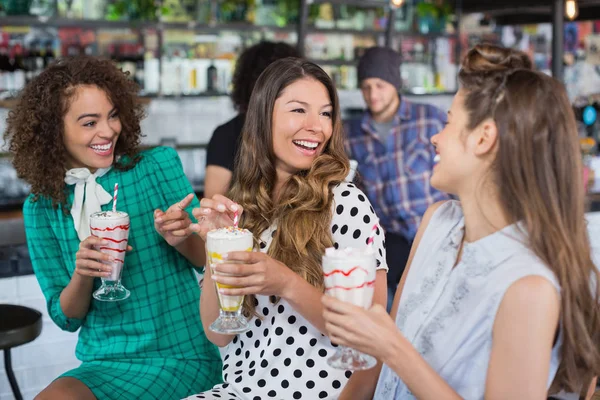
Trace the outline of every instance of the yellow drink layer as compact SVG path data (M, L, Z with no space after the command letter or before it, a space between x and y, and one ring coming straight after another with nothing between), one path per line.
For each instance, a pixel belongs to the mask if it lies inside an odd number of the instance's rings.
M242 305L244 296L237 296L225 295L221 293L217 290L217 293L221 309L228 312L237 312ZM217 264L224 263L221 255L217 253L212 253L209 257L209 262L211 266L211 273L215 274L214 266ZM215 282L217 289L225 288L226 289L236 288L236 286L229 285ZM232 261L229 263L234 264L240 263L242 262ZM219 273L222 275L228 275L230 274ZM245 251L252 251L251 248Z
M231 264L241 263L242 262L224 260L223 255L231 252L240 251L252 252L253 248L253 238L251 233L247 230L230 227L210 231L207 236L207 245L208 263L211 269L211 273L215 273L214 269L216 264L226 263ZM238 312L243 303L244 296L234 296L221 294L218 289L228 289L235 288L235 286L215 282L220 306L221 309L226 312ZM227 274L220 273L222 276Z

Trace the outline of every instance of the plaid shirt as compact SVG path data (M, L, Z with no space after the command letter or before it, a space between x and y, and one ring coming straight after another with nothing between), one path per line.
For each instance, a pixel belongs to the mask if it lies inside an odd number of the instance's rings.
M402 235L409 241L413 240L423 215L429 206L437 201L449 198L449 196L431 187L430 182L435 154L435 150L430 141L431 137L442 130L447 117L440 109L430 105L412 103L403 99L393 122L392 131L384 144L376 133L370 114L366 113L360 118L348 121L345 127L347 137L346 150L350 158L358 162L359 183L373 205L382 225L386 231Z

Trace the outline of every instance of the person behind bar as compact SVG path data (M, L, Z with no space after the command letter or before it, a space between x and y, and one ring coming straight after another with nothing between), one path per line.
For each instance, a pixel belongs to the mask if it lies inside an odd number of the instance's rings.
M531 62L525 53L481 44L468 51L459 74L460 88L452 103L444 130L430 139L440 157L431 177L431 185L460 199L436 203L428 209L419 228L406 270L398 287L391 318L380 305L365 311L324 296L326 327L333 341L373 355L386 364L380 372L373 368L370 380L346 388L340 399L447 399L543 399L561 389L569 393L584 393L600 370L600 276L592 260L584 212L584 192L581 177L582 164L575 118L563 85L545 74L531 70Z
M407 261L411 245L422 217L427 208L438 200L448 199L447 195L432 187L429 182L432 172L435 151L429 139L443 129L446 117L442 111L432 105L412 103L399 94L402 84L400 72L400 55L390 48L374 47L367 50L359 61L357 69L360 89L368 109L361 117L346 121L345 130L347 135L346 146L349 157L358 163L358 173L357 184L364 190L381 220L385 233L388 267L388 310Z
M233 75L231 99L238 115L226 123L216 128L210 140L207 150L207 156L204 186L204 197L211 198L217 194L225 195L230 188L234 167L234 163L252 91L257 79L267 66L277 60L288 57L299 57L298 51L294 47L282 42L275 42L263 41L244 50L236 62L235 70Z
M82 362L80 366L63 374L40 393L36 399L165 399L180 398L211 387L220 381L221 361L217 348L208 341L197 315L198 283L191 264L180 252L187 255L192 241L166 232L162 238L154 229L154 213L157 208L156 216L169 221L166 226L157 222L157 230L168 229L190 218L181 208L198 206L191 189L175 149L159 148L140 152L140 121L145 113L136 99L139 87L110 61L86 57L61 59L41 73L25 87L16 106L9 114L5 136L14 157L13 163L18 175L31 185L31 194L24 203L23 212L28 246L35 274L46 299L49 316L61 330L80 333L75 354ZM128 299L117 302L96 301L91 294L100 286L100 278L109 275L110 267L100 262L110 259L95 249L103 242L90 234L89 217L93 212L112 209L114 184L119 183L118 210L127 212L130 217L129 251L126 256L122 274L123 285L132 292Z
M199 223L193 227L204 237L209 228L232 225L235 211L242 212L238 225L253 232L259 252L230 252L226 259L232 263L216 264L214 276L207 267L204 287L200 303L200 311L208 338L222 348L224 384L189 399L336 399L349 378L351 372L330 367L326 361L336 350L325 334L320 299L325 286L321 261L326 248L366 248L369 235L377 228L373 244L378 263L373 302L384 305L386 300L386 266L382 232L368 200L356 186L345 181L350 166L344 150L338 98L332 79L316 64L297 58L287 58L273 62L260 76L252 94L245 122L230 198L219 195L201 200L201 207L193 211ZM219 316L219 306L213 280L227 286L224 295L245 295L244 312L252 330L238 335L224 335L208 331L208 326Z

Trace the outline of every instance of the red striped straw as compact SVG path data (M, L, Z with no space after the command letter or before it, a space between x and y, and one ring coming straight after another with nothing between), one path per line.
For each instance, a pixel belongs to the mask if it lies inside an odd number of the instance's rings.
M118 187L118 183L115 183L114 189L113 202L113 207L112 211L115 212L117 211L116 207L117 205Z
M374 238L378 229L378 223L376 222L373 226L372 230L367 242L368 246L373 246Z
M235 211L234 215L233 224L236 229L238 226L239 220L238 216L239 217L238 211Z

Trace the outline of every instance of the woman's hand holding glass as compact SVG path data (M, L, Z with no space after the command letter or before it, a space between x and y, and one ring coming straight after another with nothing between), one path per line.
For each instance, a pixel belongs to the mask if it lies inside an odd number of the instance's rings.
M373 356L383 362L388 355L392 354L391 350L398 346L405 338L396 326L394 321L387 312L384 307L379 304L373 305L369 310L341 301L325 294L322 299L324 307L323 316L325 320L325 327L332 342L348 347Z
M97 250L97 248L104 246L108 246L109 242L101 238L94 236L90 236L81 242L75 258L75 272L81 276L90 277L106 277L111 275L112 267L108 265L102 262L111 262L115 261L112 257ZM128 246L126 251L131 251L132 247Z
M231 296L252 295L261 294L259 295L275 296L285 298L289 285L293 280L291 274L295 274L287 266L266 254L259 252L245 252L232 252L228 253L222 264L217 264L211 278L217 282L228 287L219 289L222 294Z

